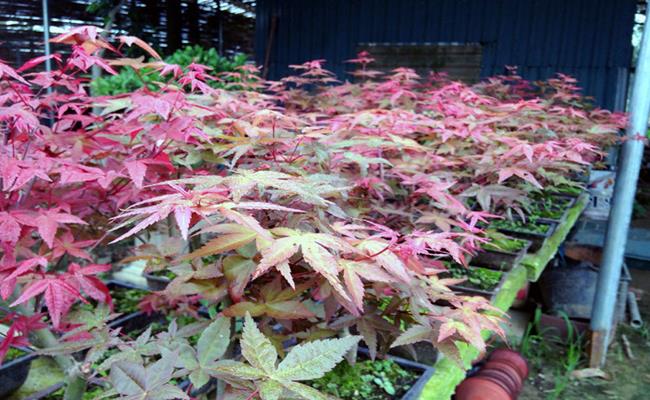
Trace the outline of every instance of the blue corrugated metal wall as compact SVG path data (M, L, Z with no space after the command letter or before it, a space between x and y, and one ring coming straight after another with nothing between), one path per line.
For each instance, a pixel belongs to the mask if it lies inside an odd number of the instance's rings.
M617 87L624 85L626 73L631 63L631 35L637 0L257 0L256 59L261 66L264 62L272 18L276 15L276 28L269 60L269 77L275 79L289 74L288 65L315 59L326 59L328 68L344 79L347 66L343 61L354 57L357 43L372 42L409 43L442 42L480 42L483 46L482 77L503 73L505 65L517 65L523 76L529 79L544 79L560 71L575 76L586 94L594 97L601 106L612 108L621 103Z

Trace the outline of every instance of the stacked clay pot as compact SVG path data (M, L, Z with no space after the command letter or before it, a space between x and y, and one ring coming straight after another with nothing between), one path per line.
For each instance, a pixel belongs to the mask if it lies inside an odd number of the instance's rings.
M523 386L524 381L528 375L528 366L526 361L520 354L515 351L506 349L496 349L489 357L487 361L484 365L476 374L462 382L456 389L455 400L516 400Z

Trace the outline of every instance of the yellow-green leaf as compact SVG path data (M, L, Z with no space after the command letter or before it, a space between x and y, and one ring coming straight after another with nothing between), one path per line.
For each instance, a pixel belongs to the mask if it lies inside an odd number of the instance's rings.
M227 252L242 247L256 239L257 233L251 230L248 230L244 232L222 235L207 242L205 245L191 253L183 257L183 260L191 259Z
M338 363L342 361L346 352L360 340L360 336L349 336L339 339L333 339L319 340L300 344L294 347L283 361L278 366L277 370L273 375L274 378L283 381L287 380L292 381L311 380L320 378L326 373L334 368Z
M277 351L269 339L262 334L249 314L246 314L241 343L242 355L252 366L260 369L269 374L275 370L275 366L277 359Z
M311 387L297 382L286 381L282 381L281 384L287 389L299 396L303 399L308 400L333 400L334 398L330 396L326 395Z
M220 317L211 323L203 332L199 338L197 345L197 354L199 362L202 366L223 356L230 342L230 335L231 323L229 318Z
M249 380L255 380L264 378L268 375L259 369L248 365L244 363L232 360L220 360L203 369L206 371L212 376L214 376L218 378L225 377L235 378Z
M276 381L272 380L268 380L262 382L259 386L259 393L262 400L279 400L282 393L284 389L280 383Z

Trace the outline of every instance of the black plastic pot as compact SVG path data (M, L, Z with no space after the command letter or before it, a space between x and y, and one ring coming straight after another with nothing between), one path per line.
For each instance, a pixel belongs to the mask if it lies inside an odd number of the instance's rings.
M485 250L472 257L471 261L473 265L481 267L503 271L510 271L514 266L518 265L521 260L528 251L531 245L531 241L525 240L526 244L523 248L516 252L514 252L503 250Z
M147 287L145 287L121 280L110 279L105 282L107 287L110 289L108 290L115 289L135 289L149 291L151 290Z
M567 202L563 205L564 209L561 217L557 219L549 218L539 218L539 222L550 222L558 224L558 225L565 221L568 215L568 211L576 204L577 198L572 196L557 194L552 196L552 197L564 199Z
M217 378L211 378L205 385L199 388L191 388L189 395L192 397L196 397L200 395L208 393L216 388L217 384ZM191 383L189 380L185 380L180 383L179 387L185 392Z
M165 289L171 281L170 279L165 277L154 275L150 273L144 273L143 275L147 282L149 289L156 291L161 291Z
M473 288L460 285L451 285L448 287L457 292L471 296L479 296L484 297L489 300L493 299L497 292L498 294L498 288L502 285L500 284L496 288L490 291Z
M569 318L573 318L586 320L590 319L595 295L599 268L590 262L582 262L578 263L557 261L554 265L546 269L542 275L539 282L543 301L548 313L554 315L566 314ZM625 301L628 284L631 278L627 268L624 264L619 289L619 295L617 299L617 303L615 321L621 320L619 313L625 313Z
M549 193L553 195L568 197L577 199L579 197L584 193L585 193L585 189L581 189L581 191L577 193L573 193L558 191L551 191L547 193Z
M0 367L0 398L4 398L22 386L28 376L32 360L37 357L31 350L24 348L19 348L27 354L11 361L3 364Z
M507 271L503 271L501 278L498 284L491 290L486 290L465 286L461 283L456 285L450 285L449 287L453 290L460 293L472 296L479 296L484 297L489 300L493 299L499 291L502 286L503 285L508 273ZM475 266L471 266L468 268L472 268Z
M506 234L515 238L527 240L531 242L530 249L529 247L530 252L536 252L543 247L546 240L554 233L557 226L557 222L547 221L542 221L540 220L536 223L539 225L545 225L549 227L545 233L526 232L514 230L498 228L498 231Z
M554 315L542 314L539 321L539 332L546 338L557 340L558 338L565 341L569 339L569 329L571 329L571 335L584 335L589 331L589 323L582 320L566 319Z
M127 333L138 330L146 329L152 323L165 320L164 316L159 313L148 314L140 311L133 313L127 314L117 318L109 323L108 326L114 329L117 328L121 328L121 333Z
M141 329L144 329L152 323L164 320L164 315L160 313L156 313L148 314L141 311L131 313L122 315L109 323L108 326L112 328L122 328L122 332L126 333ZM110 281L106 283L109 290L122 289L132 289L149 290L138 286L118 281Z
M418 378L411 387L399 400L415 400L419 399L424 387L434 373L434 368L430 366L412 361L402 358L389 355L386 357L392 360L402 368L419 374ZM360 347L358 350L358 354L362 355L367 358L369 358L369 353L368 349Z
M429 342L424 342L424 341L408 345L400 346L390 349L389 355L426 365L433 365L439 360L439 351Z

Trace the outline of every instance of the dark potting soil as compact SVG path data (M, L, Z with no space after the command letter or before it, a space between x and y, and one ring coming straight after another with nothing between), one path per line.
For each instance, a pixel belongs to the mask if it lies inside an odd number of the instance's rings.
M486 291L491 291L496 288L499 284L503 275L502 272L478 267L471 267L467 268L461 265L455 264L450 264L447 266L448 272L440 275L440 277L449 277L459 279L466 279L466 281L457 285L459 286Z
M150 292L140 289L117 287L112 289L111 290L111 295L113 299L115 312L126 314L139 311L138 305L142 298Z
M81 400L94 400L107 391L108 390L100 386L93 386L84 393ZM62 388L46 396L41 400L63 400L65 393L65 387Z
M530 217L526 222L519 220L511 220L505 219L499 220L495 220L490 223L490 227L492 228L509 230L509 231L525 233L532 234L544 234L549 231L550 226L545 224L539 223L537 222L537 218Z
M3 365L18 358L25 356L27 353L19 349L18 349L11 347L8 351L3 361Z
M167 270L163 270L159 271L155 271L149 272L150 275L161 278L166 278L170 280L173 280L176 276L176 274L171 271Z
M515 253L522 249L526 246L527 242L523 240L510 237L495 231L493 231L488 233L488 235L490 242L486 243L481 246L483 250L490 251L495 251L508 252Z
M562 218L571 200L567 198L548 196L536 200L530 205L529 210L531 215L541 218L554 219L556 220Z
M375 361L367 360L358 360L355 365L351 365L345 360L321 378L309 384L320 391L337 397L343 400L391 400L400 398L414 385L418 378L418 374L412 371L403 368L394 361L389 359L383 360L376 359Z

